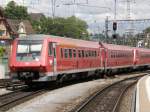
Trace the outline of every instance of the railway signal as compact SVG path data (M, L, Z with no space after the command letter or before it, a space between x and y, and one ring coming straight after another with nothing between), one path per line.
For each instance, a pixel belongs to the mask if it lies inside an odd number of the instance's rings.
M114 34L112 35L113 39L117 39L117 34Z
M113 22L113 30L116 31L117 29L117 22Z

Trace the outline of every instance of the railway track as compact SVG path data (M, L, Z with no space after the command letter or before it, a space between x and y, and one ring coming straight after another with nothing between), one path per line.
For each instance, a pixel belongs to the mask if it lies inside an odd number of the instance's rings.
M123 96L125 91L136 83L140 77L133 77L135 78L131 78L123 80L108 86L103 89L99 91L95 94L92 97L88 98L88 100L80 105L79 105L74 109L70 112L117 112L119 105L120 102Z
M23 86L27 86L22 82L18 82L20 81L16 82L13 82L9 79L0 79L0 88L5 88L13 90L14 89L21 88Z
M10 85L11 80L9 79L0 79L0 88L5 88L9 83Z
M6 94L0 96L0 111L5 111L15 106L28 100L33 98L46 92L46 90L44 89L31 90L29 89L22 89L24 90L19 90Z
M13 107L26 101L33 98L46 92L52 90L62 87L67 86L72 84L74 82L70 83L72 82L68 83L66 83L58 87L59 86L54 86L53 88L53 86L47 89L43 88L44 89L35 89L35 90L30 88L30 90L25 88L17 90L13 92L6 94L0 96L0 111L5 111ZM81 106L80 109L76 109L78 110L74 112L79 112L83 109L82 108L87 105L89 103L85 104L84 105L84 106L83 105L81 109ZM129 82L133 83L131 82L136 82L136 79L131 79L134 81L129 81ZM91 112L94 110L87 110L84 112ZM121 88L123 88L125 84L121 86L123 87ZM105 90L104 88L103 92ZM108 89L107 93L109 91ZM115 87L118 88L120 87ZM108 86L107 88L109 88ZM116 96L118 96L117 94ZM103 102L105 102L104 100ZM108 110L107 112L109 112Z

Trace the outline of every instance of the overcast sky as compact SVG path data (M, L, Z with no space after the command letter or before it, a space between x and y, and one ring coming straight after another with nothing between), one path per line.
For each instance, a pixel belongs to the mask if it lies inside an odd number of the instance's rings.
M74 3L73 2L74 0L56 0L56 10L55 15L58 16L65 17L69 16L74 15L88 22L90 28L89 29L93 32L98 32L99 29L101 33L104 29L104 24L106 16L109 16L109 19L113 19L114 17L114 2L115 0L75 0L76 3L86 5L87 1L88 1L88 6L67 5L64 4ZM21 5L23 5L23 4L29 8L28 11L31 12L41 12L45 14L46 15L50 16L52 15L51 4L51 0L13 0L16 2ZM130 0L131 2L131 18L133 19L146 18L150 18L150 0ZM126 19L127 17L127 0L117 0L117 19ZM5 6L10 0L0 0L0 4L1 6Z

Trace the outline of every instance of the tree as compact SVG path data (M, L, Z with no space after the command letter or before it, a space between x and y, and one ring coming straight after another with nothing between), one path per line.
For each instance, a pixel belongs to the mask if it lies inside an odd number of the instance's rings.
M4 13L5 17L6 17L10 19L20 19L18 20L25 19L29 19L29 14L28 16L27 8L23 6L18 6L14 1L10 1L7 5L4 10Z
M71 17L69 17L65 19L66 18L62 18L58 17L53 19L51 18L42 17L40 20L41 21L33 21L32 24L35 30L39 33L49 34L53 35L62 36L73 38L82 39L89 39L88 33L87 30L88 27L86 22L77 18L73 16Z
M74 16L66 18L56 17L58 18L52 18L43 16L40 20L32 20L29 15L27 11L27 8L23 6L18 6L14 1L10 1L5 8L4 13L7 18L12 19L20 20L29 19L31 22L33 27L37 33L42 34L49 34L59 36L63 36L73 38L82 39L86 39L88 40L89 38L87 30L88 26L86 22Z
M150 33L150 27L148 27L142 32L146 33Z

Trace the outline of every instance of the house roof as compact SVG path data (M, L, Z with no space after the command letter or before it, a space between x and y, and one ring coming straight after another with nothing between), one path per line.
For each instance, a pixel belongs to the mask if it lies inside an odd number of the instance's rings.
M31 23L27 20L24 20L22 21L25 26L26 33L29 34L35 34L35 32L32 27Z
M1 8L0 6L0 17L4 17L3 10L2 6Z
M10 34L12 35L15 34L12 30L5 17L4 14L3 10L4 10L1 6L0 9L0 15L1 21L3 21L5 25L5 26Z
M24 24L25 28L27 34L34 34L35 32L32 27L31 22L30 24L29 20L19 20L7 19L8 24L9 24L11 29L12 29L13 32L18 33L19 26L21 22Z
M29 34L34 34L35 32L32 27L31 22L30 24L29 20L17 20L9 19L5 18L3 9L4 8L0 7L0 17L2 20L3 22L4 20L4 23L8 31L11 35L18 35L18 31L20 23L23 22L23 23L25 27L26 33Z
M17 20L7 19L7 21L9 25L13 32L17 33L19 25L19 21Z
M32 20L34 20L39 21L41 18L42 17L45 15L42 13L31 13L29 14Z

